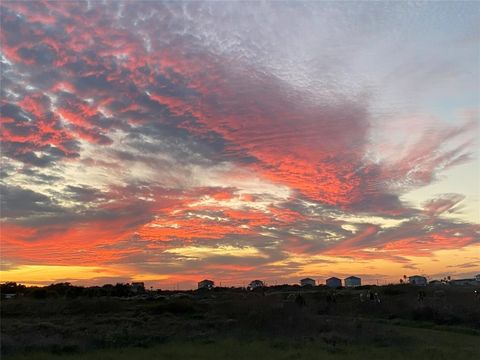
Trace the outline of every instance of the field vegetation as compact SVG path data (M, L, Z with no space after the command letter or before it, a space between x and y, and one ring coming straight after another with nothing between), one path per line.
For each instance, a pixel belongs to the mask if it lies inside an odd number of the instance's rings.
M114 292L115 286L108 288L110 292L78 290L66 283L45 288L19 288L17 297L1 301L1 331L2 357L9 359L148 359L210 359L214 358L243 359L356 359L360 357L402 359L474 359L480 352L480 299L476 296L474 287L447 286L422 288L426 296L419 300L419 288L407 285L399 285L332 290L325 287L303 288L295 286L279 286L250 292L243 289L219 288L203 291L172 292L164 291L147 292L133 296L127 292Z

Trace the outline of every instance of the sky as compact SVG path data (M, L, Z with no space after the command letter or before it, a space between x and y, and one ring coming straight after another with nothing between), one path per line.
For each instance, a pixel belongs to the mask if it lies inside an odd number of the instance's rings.
M159 289L192 288L205 277L225 286L241 286L256 278L271 284L295 283L307 276L322 282L328 277L360 276L365 284L397 282L404 275L425 274L429 279L469 277L480 272L480 136L480 4L476 2L233 2L1 1L1 280L41 285L65 281L82 285L140 281Z

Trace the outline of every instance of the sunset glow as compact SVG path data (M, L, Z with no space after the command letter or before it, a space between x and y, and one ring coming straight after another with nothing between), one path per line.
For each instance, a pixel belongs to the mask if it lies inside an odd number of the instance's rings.
M326 277L362 276L362 283L397 282L405 274L422 274L430 278L471 276L480 272L480 165L479 156L480 44L480 8L473 2L315 2L241 2L1 1L1 280L43 285L63 281L82 285L140 281L156 288L193 288L200 279L208 278L228 286L239 286L258 278L270 283L296 283L304 275L323 281Z

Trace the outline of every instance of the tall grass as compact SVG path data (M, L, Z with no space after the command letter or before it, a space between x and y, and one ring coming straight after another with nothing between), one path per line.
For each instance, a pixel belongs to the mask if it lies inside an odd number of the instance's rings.
M473 336L450 335L430 330L421 330L408 331L410 337L415 338L409 345L399 344L386 347L378 346L352 345L343 345L333 346L320 341L286 342L257 340L248 342L232 339L204 342L195 341L185 342L172 342L147 348L106 349L92 352L77 354L65 354L57 355L49 353L19 354L9 359L13 360L25 360L29 359L46 360L64 359L69 360L92 359L90 360L165 359L171 360L180 359L204 360L221 359L235 360L254 359L298 360L325 359L353 360L362 359L381 359L436 360L447 359L470 360L476 358L480 350L478 338Z

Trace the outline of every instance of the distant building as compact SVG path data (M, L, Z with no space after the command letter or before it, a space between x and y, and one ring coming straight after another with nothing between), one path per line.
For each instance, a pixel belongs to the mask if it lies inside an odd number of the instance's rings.
M344 281L345 287L349 288L361 286L361 278L355 276L351 276L344 279Z
M141 293L145 292L145 289L144 282L132 282L131 287L132 292L137 293Z
M480 283L480 274L478 274L475 276L475 280Z
M249 287L252 291L253 290L257 288L261 288L265 286L264 282L260 280L252 280L254 281L250 282Z
M311 278L305 278L300 280L300 284L302 287L305 286L313 286L313 288L316 284L315 280Z
M468 278L466 279L460 279L450 280L449 284L451 285L462 286L466 285L468 286L472 286L479 285L479 282L475 279L477 278Z
M427 285L427 281L426 277L417 275L412 276L408 277L408 280L409 284L415 285L418 286L425 286Z
M333 288L337 288L342 286L341 279L334 277L332 277L326 280L326 286Z
M431 280L433 281L429 281L429 285L437 286L441 286L446 284L442 281L438 280Z
M198 283L198 289L207 289L209 290L213 288L214 286L214 281L213 281L206 279L199 282Z

